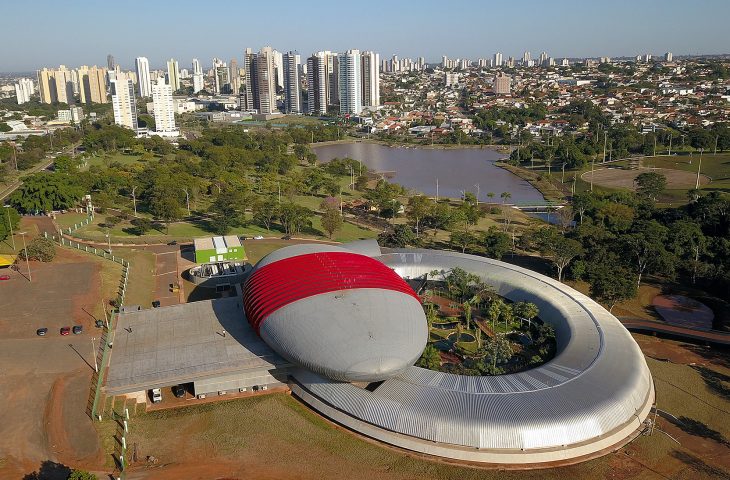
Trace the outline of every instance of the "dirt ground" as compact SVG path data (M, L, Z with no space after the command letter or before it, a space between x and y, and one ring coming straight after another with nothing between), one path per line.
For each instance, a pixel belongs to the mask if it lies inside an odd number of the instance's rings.
M693 173L679 170L658 168L642 168L628 170L617 168L602 168L586 172L581 175L581 179L586 182L591 182L591 178L593 183L600 186L612 188L621 188L635 190L634 180L639 174L649 172L662 174L667 178L667 189L686 189L695 188L697 175ZM700 174L700 185L705 185L710 183L710 178Z

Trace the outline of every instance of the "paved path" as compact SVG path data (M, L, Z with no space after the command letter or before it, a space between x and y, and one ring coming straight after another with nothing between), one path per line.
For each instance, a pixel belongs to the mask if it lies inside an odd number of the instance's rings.
M724 333L716 330L710 331L703 331L690 329L642 319L629 317L619 317L619 319L626 328L631 331L659 333L696 340L719 345L730 345L730 333Z

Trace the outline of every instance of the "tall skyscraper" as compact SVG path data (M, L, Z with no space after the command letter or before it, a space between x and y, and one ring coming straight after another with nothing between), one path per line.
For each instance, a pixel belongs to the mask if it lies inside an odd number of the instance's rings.
M204 89L204 81L202 69L199 61L197 58L193 58L192 62L192 66L193 74L192 73L193 81L193 92L196 93Z
M270 47L264 47L258 53L254 53L247 47L245 56L246 82L245 110L257 110L262 114L271 114L277 112L276 93L276 75L274 63L274 50Z
M28 102L35 91L34 84L32 80L28 78L21 78L15 85L16 98L18 104L22 104Z
M136 103L134 85L131 79L125 73L115 73L110 80L110 87L115 124L134 130L136 132L138 128Z
M43 69L37 71L37 78L40 97L41 102L48 104L56 102L55 85L53 78L53 71L44 67Z
M141 97L151 97L151 80L149 66L149 60L145 57L137 57L135 61L136 70L138 82L138 89Z
M665 56L665 62L672 62L673 60L673 56L672 52L666 52L664 58Z
M241 84L240 79L240 74L236 58L232 58L229 64L229 77L231 90L234 95L238 95L240 92L240 88Z
M172 95L173 93L172 86L165 83L163 79L158 78L157 82L152 85L152 95L154 106L155 132L162 136L177 136L179 133L176 128L174 113L175 113Z
M108 70L112 71L115 70L115 69L117 65L115 61L114 56L108 53L107 58L107 66Z
M327 113L328 97L328 85L327 64L324 52L319 52L307 58L307 84L308 88L307 95L307 113L323 115Z
M284 89L284 76L283 57L282 53L276 50L273 50L273 61L276 77L276 84L277 88Z
M285 113L301 113L301 93L300 66L300 55L296 52L291 51L282 55L282 59L284 83L284 92L285 96L284 109Z
M531 60L531 54L529 51L525 51L523 54L522 62L525 66L529 64Z
M499 67L502 66L503 62L503 56L501 52L498 52L494 54L494 60L493 64L495 67Z
M376 106L380 105L379 72L379 54L371 51L362 52L361 59L362 91L362 106Z
M174 59L167 60L167 67L168 83L172 88L174 92L180 89L180 83L178 62Z
M217 58L213 58L213 69L214 91L215 95L231 93L229 74L229 69L225 62Z
M362 97L361 56L359 50L354 49L338 55L340 114L351 114L359 115L362 110Z
M108 103L106 86L107 72L105 68L94 66L90 68L86 66L83 66L78 69L78 76L80 85L79 92L81 103L89 104L92 103Z

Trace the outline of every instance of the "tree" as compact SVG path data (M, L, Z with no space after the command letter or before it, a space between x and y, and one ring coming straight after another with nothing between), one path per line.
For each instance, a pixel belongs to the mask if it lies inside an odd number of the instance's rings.
M9 197L10 203L19 210L25 212L49 212L53 210L66 209L75 206L83 194L83 188L70 176L59 173L35 173L25 178L22 185Z
M153 196L150 202L150 211L154 216L165 223L166 227L166 233L169 233L169 223L179 220L182 215L182 208L179 199L175 196L158 193Z
M227 187L218 193L215 199L209 208L209 211L214 214L211 224L215 233L222 235L227 234L232 226L240 226L245 225L245 206L247 202L247 196L242 188L235 188Z
M429 214L433 209L434 204L432 200L423 195L415 195L409 199L408 205L405 212L408 219L414 223L417 239L420 234L420 227L421 223Z
M43 262L51 262L56 254L54 242L50 239L43 237L36 237L27 244L27 258L31 260L37 260ZM20 252L19 258L26 258L26 251L25 249Z
M322 226L330 239L332 239L333 233L341 229L343 225L343 219L338 208L326 202L321 203L325 211L322 213L321 222Z
M264 227L269 231L270 231L274 221L277 217L279 213L279 205L275 199L271 198L256 200L252 206L253 222Z
M637 193L641 196L656 201L659 194L663 192L667 185L666 176L653 172L646 172L638 175L634 181Z
M134 227L136 235L142 236L143 235L153 228L153 223L150 219L143 217L132 219L131 223Z
M284 229L285 233L291 235L299 233L304 227L311 227L311 222L310 218L313 213L310 209L292 202L288 202L281 205L278 217L279 221Z
M510 236L506 233L499 231L496 226L491 226L484 236L484 244L486 256L497 259L501 259L505 253L509 251L511 243L510 240Z
M94 474L83 470L73 469L67 480L97 480L98 477Z
M10 231L17 232L17 228L20 221L20 216L17 211L17 210L11 207L6 208L0 208L0 216L1 214L0 223L0 241L2 241L9 237ZM9 217L10 224L7 222Z
M670 272L674 268L673 259L665 247L668 229L655 220L645 221L636 222L631 232L623 237L623 241L626 251L634 260L635 270L637 274L637 286L640 286L643 274L652 271L662 271L666 273Z
M504 206L505 201L511 198L511 193L507 192L504 192L500 194L500 196L502 199L502 203Z
M476 236L470 232L466 231L451 232L450 243L453 245L461 249L462 253L465 253L466 249L476 244L478 240Z
M577 241L559 234L553 227L544 227L534 234L537 247L541 254L551 260L557 270L558 276L558 280L562 281L564 268L570 263L572 259L581 254L583 251L581 244Z
M518 302L514 304L513 309L516 316L522 320L527 320L530 327L531 327L531 320L539 315L539 309L534 303L530 302Z
M434 346L429 344L425 348L421 356L415 366L431 370L438 371L441 365L441 360L439 352Z
M634 274L623 267L614 263L609 264L605 263L593 264L589 269L589 275L590 293L592 297L609 306L609 312L618 302L630 299L636 296L638 284Z
M696 283L696 279L699 272L706 269L706 265L699 259L707 253L708 241L698 224L687 220L681 220L676 222L672 225L668 236L671 240L671 247L675 255L682 259L684 268L686 271L690 272L693 284Z
M377 241L383 246L393 248L406 248L406 247L418 244L418 240L409 225L398 224L393 227L392 231L387 231L380 234Z

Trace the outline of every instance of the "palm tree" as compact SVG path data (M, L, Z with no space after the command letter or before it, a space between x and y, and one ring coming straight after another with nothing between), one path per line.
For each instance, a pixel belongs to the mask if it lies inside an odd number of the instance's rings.
M511 193L507 192L502 192L500 196L501 196L502 200L502 204L504 205L505 201L506 200L511 198Z
M471 301L467 299L462 305L466 322L467 330L471 330L471 320L472 308Z
M487 196L490 200L490 204L491 203L491 199L495 196L495 193L493 192L489 192L488 191Z

